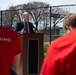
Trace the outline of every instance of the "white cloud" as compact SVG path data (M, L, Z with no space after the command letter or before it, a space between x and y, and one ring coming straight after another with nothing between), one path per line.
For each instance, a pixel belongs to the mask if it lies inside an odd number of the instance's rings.
M15 5L20 4L28 3L27 2L27 0L11 0L9 1Z
M9 7L9 3L6 2L2 3L4 2L0 2L0 10L4 10L8 8Z

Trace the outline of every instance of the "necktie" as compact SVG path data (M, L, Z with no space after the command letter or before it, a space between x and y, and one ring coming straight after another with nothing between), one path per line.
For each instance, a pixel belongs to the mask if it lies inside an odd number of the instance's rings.
M28 32L28 25L25 21L26 28L25 29L27 34Z

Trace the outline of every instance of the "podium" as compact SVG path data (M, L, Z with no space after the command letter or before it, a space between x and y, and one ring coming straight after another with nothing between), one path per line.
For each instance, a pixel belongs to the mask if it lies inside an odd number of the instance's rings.
M22 63L22 67L23 71L22 69L23 73L22 71L23 74L21 75L39 75L40 70L42 65L43 59L43 52L44 54L43 49L43 33L26 33L22 35L20 35L20 38L22 46L22 51L23 49L22 54L22 61L21 59Z

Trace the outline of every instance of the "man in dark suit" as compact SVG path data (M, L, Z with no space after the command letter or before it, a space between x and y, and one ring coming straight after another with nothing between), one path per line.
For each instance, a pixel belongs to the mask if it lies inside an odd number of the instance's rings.
M31 22L29 22L29 13L28 12L24 12L22 15L22 21L17 23L16 30L17 31L21 34L26 33L35 33L35 28Z

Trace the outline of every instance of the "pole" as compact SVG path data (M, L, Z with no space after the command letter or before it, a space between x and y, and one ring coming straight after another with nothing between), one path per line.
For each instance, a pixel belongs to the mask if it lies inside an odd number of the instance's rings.
M2 10L1 12L1 28L2 26Z
M50 44L51 42L51 5L50 7Z

